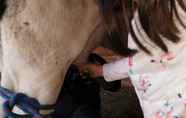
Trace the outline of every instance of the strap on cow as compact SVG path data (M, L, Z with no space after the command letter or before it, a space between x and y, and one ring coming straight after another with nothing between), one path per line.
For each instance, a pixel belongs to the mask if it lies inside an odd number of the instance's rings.
M22 93L15 93L5 88L1 87L0 88L0 96L4 98L5 100L5 102L3 104L3 109L5 113L5 118L42 118L47 116L51 116L51 114L45 116L40 114L39 110L48 110L55 109L55 105L42 105L34 98L32 98ZM15 113L14 114L12 110L16 106L26 113L29 115L19 115Z

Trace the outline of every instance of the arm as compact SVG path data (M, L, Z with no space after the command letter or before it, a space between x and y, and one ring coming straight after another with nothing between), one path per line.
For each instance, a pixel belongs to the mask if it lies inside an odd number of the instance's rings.
M84 66L83 66L82 70L85 70L89 72L91 76L92 77L94 78L103 76L105 79L105 80L109 82L110 81L120 80L124 78L127 78L128 77L129 67L129 58L122 58L122 59L115 61L111 63L105 64L102 66L103 65L93 64L88 64Z
M127 78L128 77L129 67L129 58L125 58L121 59L117 61L111 63L105 64L103 65L102 69L102 73L106 81L111 81L120 80L124 78Z

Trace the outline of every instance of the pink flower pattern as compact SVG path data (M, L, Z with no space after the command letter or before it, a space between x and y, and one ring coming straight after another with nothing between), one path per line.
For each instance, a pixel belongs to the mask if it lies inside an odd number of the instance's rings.
M147 74L142 74L141 76L140 74L139 81L140 90L144 92L145 93L152 84L151 84L149 75Z
M175 109L173 104L169 103L169 101L166 101L166 102L161 109L156 112L155 114L155 118L184 118L184 115L182 114L176 114L174 113L174 109ZM185 109L186 109L186 104L183 104Z
M169 100L167 100L159 110L154 114L155 118L184 118L184 115L182 114L175 114L175 111L173 111L177 108L174 105L174 104L169 103ZM158 58L160 59L155 58L157 59L152 59L151 62L158 65L164 69L168 69L167 68L168 63L174 59L176 57L174 53L173 52L169 52L164 54L163 54ZM151 78L148 74L143 74L139 75L139 90L143 92L145 94L152 85ZM130 69L129 69L130 71L128 72L133 73L132 69L133 63L133 59L134 58L130 57L128 59L128 64ZM182 94L180 93L177 94L178 98L176 99L182 99ZM186 103L184 104L183 104L186 111Z
M175 118L173 116L173 112L174 108L173 108L172 104L169 103L169 101L166 101L166 102L160 110L156 112L158 113L155 114L156 117L154 118Z
M168 99L163 105L155 114L155 118L184 118L183 114L175 114L175 111L174 110L176 109L174 105L174 104L169 103ZM169 62L173 60L176 56L171 52L167 52L169 53L162 54L159 59L152 59L151 62L158 65L164 69L167 69L167 66ZM140 91L141 91L145 94L152 85L151 78L148 74L141 74L139 77L139 87ZM131 67L133 65L132 58L130 58L129 61L129 67ZM178 93L178 98L176 99L182 99L182 94L180 93ZM183 103L185 110L186 108L186 103L184 105Z
M168 52L166 53L161 55L160 58L161 59L152 59L151 62L157 64L158 66L159 64L161 68L162 67L164 69L168 68L167 67L167 63L175 58L175 54L172 52Z

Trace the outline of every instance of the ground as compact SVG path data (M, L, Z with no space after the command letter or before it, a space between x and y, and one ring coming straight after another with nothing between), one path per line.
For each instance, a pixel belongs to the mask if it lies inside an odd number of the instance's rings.
M105 91L102 90L101 94L102 98L102 108L103 118L143 118L143 117L139 103L136 95L133 88L131 87L123 87L119 92L113 93Z

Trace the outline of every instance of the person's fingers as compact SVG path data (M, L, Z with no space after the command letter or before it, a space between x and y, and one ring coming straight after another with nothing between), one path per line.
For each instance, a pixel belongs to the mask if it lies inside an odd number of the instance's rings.
M83 71L87 70L87 64L79 64L78 67L80 72L85 72Z
M92 78L100 76L100 71L99 73L100 69L100 65L96 64L79 64L78 66L80 74L82 77L83 78L87 78L87 76L91 77Z

